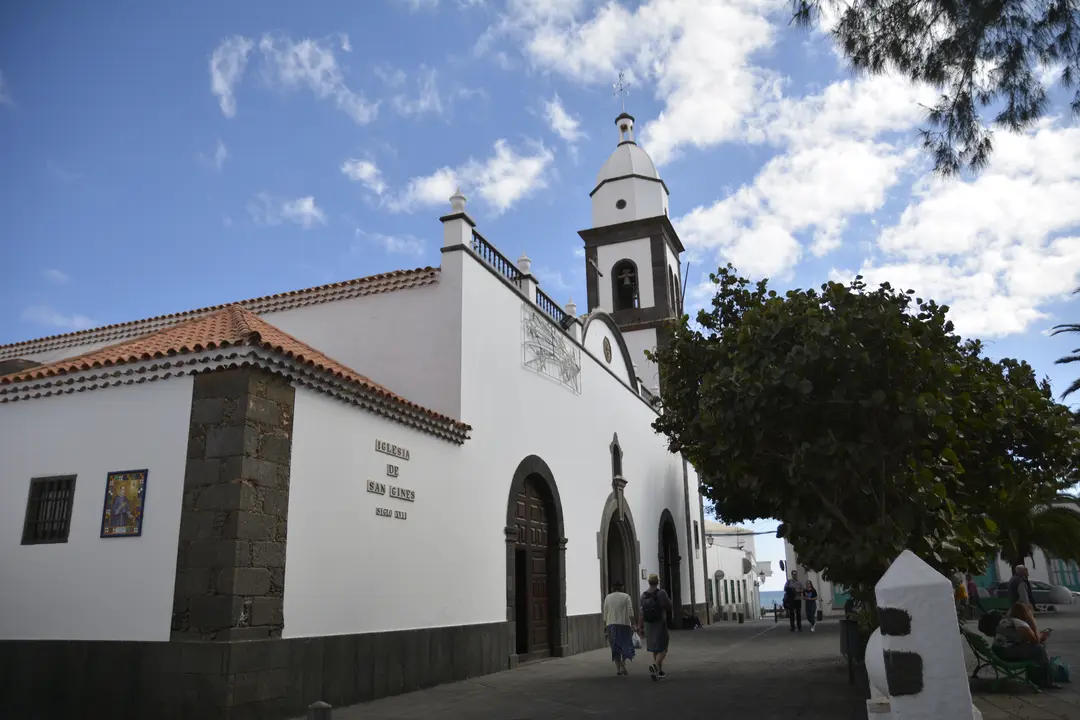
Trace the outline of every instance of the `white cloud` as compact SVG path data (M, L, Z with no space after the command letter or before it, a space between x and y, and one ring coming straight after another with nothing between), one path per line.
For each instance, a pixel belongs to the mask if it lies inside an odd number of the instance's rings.
M213 157L213 161L216 168L220 170L228 156L228 151L224 143L219 139L217 143Z
M361 239L376 245L389 254L395 254L419 257L423 255L425 250L423 241L411 235L389 235L356 229L357 240ZM353 249L357 252L362 252L364 247L355 245Z
M547 186L547 172L554 158L553 153L540 143L533 143L530 151L520 155L502 138L494 143L493 155L482 161L471 159L456 168L443 167L426 176L412 178L404 190L386 199L388 208L396 212L410 212L424 206L444 205L459 186L467 196L475 193L497 214L504 212L518 201Z
M417 93L413 98L403 94L395 95L392 99L393 106L402 114L408 116L422 115L428 113L440 115L444 112L444 106L440 96L437 84L437 71L431 68L421 67L417 74Z
M348 34L339 33L322 40L304 39L295 42L289 37L264 34L257 46L264 59L263 77L271 87L294 90L306 87L320 99L330 99L360 125L374 121L378 110L378 102L369 102L362 92L352 90L346 84L343 71L335 55L335 43L345 53L351 52L352 47ZM211 90L218 98L223 113L230 118L236 115L235 89L244 75L251 52L256 46L253 39L237 35L224 39L215 50L210 60Z
M463 187L470 187L498 213L502 213L519 200L538 190L547 186L546 173L553 159L553 153L542 145L536 145L532 155L520 155L514 152L504 139L495 141L494 155L483 162L470 161L460 171Z
M305 87L310 90L320 99L330 99L360 125L375 120L379 103L368 101L363 93L352 90L346 85L343 72L335 56L332 43L309 39L295 41L285 36L272 36L268 34L262 37L258 47L266 59L265 75L270 84L293 90Z
M560 137L568 143L572 145L587 136L580 128L580 121L566 111L557 93L553 99L544 103L545 118L552 130Z
M374 74L383 82L390 87L400 87L404 85L407 79L407 75L403 69L394 67L382 62L373 69Z
M45 280L55 285L62 285L68 283L70 279L70 276L62 271L52 268L47 268L42 271L42 275Z
M386 192L387 186L376 163L370 160L360 159L346 159L341 166L341 172L354 181L362 183L370 190L380 197Z
M865 261L859 271L871 285L886 281L950 305L950 317L962 334L988 337L1023 332L1047 317L1043 305L1066 298L1080 282L1080 162L1080 128L1058 126L1050 119L1028 135L998 134L990 167L975 179L925 177L916 185L912 204L878 237L875 255ZM843 280L854 274L851 270L834 273Z
M308 230L313 226L326 224L326 216L324 211L318 207L313 197L308 196L291 199L274 197L265 193L260 193L247 205L248 212L254 222L259 225L275 226L281 224L286 220L297 224Z
M904 169L917 157L914 150L899 150L885 143L822 138L822 143L779 155L764 166L751 185L745 185L733 194L707 207L698 207L675 221L685 246L697 255L709 250L720 263L731 261L740 272L756 277L788 274L803 256L803 248L794 234L809 231L815 236L810 250L819 257L839 247L842 233L850 216L875 212L885 204L888 190L898 183Z
M818 144L822 139L839 137L851 140L871 140L884 133L909 131L925 117L925 107L935 102L935 93L928 88L913 85L904 77L885 75L842 80L829 85L820 94L798 98L788 98L777 95L765 101L747 121L746 140L804 147Z
M234 90L244 73L250 53L254 46L253 40L238 35L225 38L214 51L210 60L211 89L213 94L218 97L221 110L226 117L234 117L236 113Z
M423 206L433 206L448 203L448 199L455 191L459 183L459 177L457 171L448 167L444 167L437 170L430 175L412 178L405 189L387 201L388 208L395 212L411 212Z
M433 9L439 5L439 0L397 0L398 3L407 7L414 12L421 9Z
M200 161L206 165L214 168L220 171L229 156L228 150L224 143L219 139L216 144L215 149L212 155L208 156L200 152L199 157Z
M519 41L529 62L541 69L555 71L580 82L611 84L620 70L626 70L635 86L651 85L666 105L662 114L643 128L642 140L658 165L675 158L682 146L709 147L740 136L743 119L774 86L772 74L749 63L751 55L771 44L776 30L766 17L779 6L760 0L746 0L736 3L714 3L697 0L649 0L631 11L616 3L604 3L589 19L581 17L593 4L578 0L529 0L509 3L508 11L478 45L478 52L487 52L499 36L509 35Z
M87 316L76 314L64 314L47 305L27 307L22 313L21 319L26 322L67 330L81 330L93 327L97 324Z

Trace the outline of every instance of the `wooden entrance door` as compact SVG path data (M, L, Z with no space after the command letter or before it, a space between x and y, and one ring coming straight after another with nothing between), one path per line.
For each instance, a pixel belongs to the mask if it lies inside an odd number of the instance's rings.
M518 547L525 551L527 579L523 584L527 590L527 597L516 599L525 612L519 613L516 631L519 638L527 637L527 648L522 648L519 642L519 654L523 649L530 659L549 656L551 652L551 596L555 589L551 580L551 557L549 503L545 489L531 476L524 483L518 497Z

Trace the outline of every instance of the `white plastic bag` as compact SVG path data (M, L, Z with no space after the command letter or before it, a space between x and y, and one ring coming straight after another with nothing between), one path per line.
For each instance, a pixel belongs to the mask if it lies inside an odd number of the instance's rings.
M632 640L634 648L638 649L642 649L642 642L641 638L637 632L634 632L633 635Z

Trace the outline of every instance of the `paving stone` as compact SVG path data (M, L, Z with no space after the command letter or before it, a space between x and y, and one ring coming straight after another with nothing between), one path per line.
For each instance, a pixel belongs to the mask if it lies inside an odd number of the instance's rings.
M839 655L839 630L835 620L821 623L816 633L789 634L785 626L763 621L739 625L729 624L673 633L667 668L670 677L661 682L650 681L647 669L649 661L642 650L630 665L630 676L617 677L607 649L522 665L517 669L344 708L334 708L334 720L408 719L479 720L486 718L522 718L671 717L687 718L748 717L758 720L866 720L864 687L848 685L846 666ZM441 660L442 652L433 650L432 662Z

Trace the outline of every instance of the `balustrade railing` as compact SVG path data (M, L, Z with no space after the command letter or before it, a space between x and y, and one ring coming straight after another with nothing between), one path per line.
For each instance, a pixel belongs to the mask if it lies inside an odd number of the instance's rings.
M537 286L535 301L538 307L552 318L564 329L568 327L570 319L568 314L552 299Z
M521 288L522 274L516 265L504 256L489 242L479 233L474 230L473 233L472 249L478 256L517 287Z

